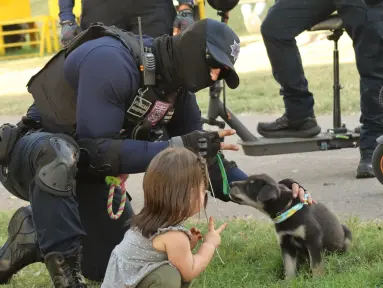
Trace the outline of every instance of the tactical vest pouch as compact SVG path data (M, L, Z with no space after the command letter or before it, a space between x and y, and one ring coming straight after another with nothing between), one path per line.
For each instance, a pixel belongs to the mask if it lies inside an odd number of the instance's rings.
M65 133L70 135L74 135L76 124L76 93L67 82L64 73L65 50L60 50L44 67L44 68L31 78L27 85L28 87L28 92L32 94L39 112L40 112L42 120L41 123L45 131L53 133Z
M0 165L2 165L7 166L9 162L11 153L17 141L20 137L20 132L18 127L14 125L6 123L7 124L3 124L0 128Z

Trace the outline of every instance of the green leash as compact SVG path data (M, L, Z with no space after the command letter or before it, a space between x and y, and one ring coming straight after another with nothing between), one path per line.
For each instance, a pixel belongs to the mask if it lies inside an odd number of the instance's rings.
M229 193L229 186L227 178L227 176L222 160L220 155L218 154L216 155L219 167L220 168L223 181L223 191L224 195L228 195Z

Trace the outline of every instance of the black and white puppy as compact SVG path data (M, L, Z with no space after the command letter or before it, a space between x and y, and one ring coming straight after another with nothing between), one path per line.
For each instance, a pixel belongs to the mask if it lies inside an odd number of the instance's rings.
M322 204L317 204L307 205L290 216L284 217L283 221L275 224L276 231L282 254L286 279L294 278L296 274L297 262L298 256L310 257L309 258L313 276L319 276L324 274L324 266L322 256L323 251L336 252L334 251L344 252L348 250L350 246L352 238L351 232L346 226L341 224L336 216L327 208ZM278 183L268 175L264 174L250 176L247 180L234 182L230 183L230 197L233 202L243 205L251 206L268 215L271 219L275 219L280 215L285 216L284 212L291 211L291 208L300 203L300 199L292 196L292 186L295 181L290 179L284 180Z

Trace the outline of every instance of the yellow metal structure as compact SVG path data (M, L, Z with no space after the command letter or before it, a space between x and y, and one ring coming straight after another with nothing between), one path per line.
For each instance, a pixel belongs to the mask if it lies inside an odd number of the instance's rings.
M40 46L39 53L33 53L33 55L43 56L46 47L48 52L52 52L51 40L49 36L49 16L32 16L31 12L31 8L29 0L0 0L0 59L18 58L22 55L6 56L5 53L5 49L10 47L33 46ZM5 44L4 37L10 35L16 35L19 34L27 34L29 39L28 41L16 43ZM22 24L27 28L21 30L3 31L3 26L14 25L19 25ZM31 54L23 55L24 56L31 56Z
M199 15L200 19L202 19L206 18L205 9L205 0L196 0L195 2L198 6Z
M30 4L29 0L0 0L0 21L11 21L14 19L27 18L32 17Z

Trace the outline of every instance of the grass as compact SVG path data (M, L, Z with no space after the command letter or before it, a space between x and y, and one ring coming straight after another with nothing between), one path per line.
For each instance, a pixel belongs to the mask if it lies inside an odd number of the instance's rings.
M281 113L284 108L282 97L279 94L279 86L271 75L270 71L258 71L240 74L241 84L237 90L226 89L226 105L235 113L266 113L270 114ZM309 80L310 90L315 94L315 107L317 115L321 115L331 113L333 103L332 80L332 65L324 65L322 66L310 66L305 69L306 75ZM359 77L354 63L342 64L340 68L341 82L345 88L341 92L341 101L342 113L348 115L360 112L359 91ZM6 96L0 97L0 115L20 115L24 114L32 101L31 95L16 95L14 96ZM209 99L207 88L197 94L198 103L204 114L206 113Z
M29 106L32 104L33 100L32 96L28 95L29 96L23 95L16 95L12 96L10 95L11 96L6 96L0 97L0 115L3 116L24 115L26 112Z
M383 287L383 251L382 247L383 241L383 224L379 222L364 222L355 218L349 218L346 223L353 233L354 240L352 249L346 254L325 256L326 273L324 277L313 279L310 275L309 267L305 265L301 268L297 278L291 281L283 281L283 269L281 257L272 224L268 222L257 222L252 220L238 219L231 219L223 235L223 240L219 252L225 264L224 266L216 256L204 273L192 284L192 288L203 288L207 287L218 288L222 287L243 288L279 287L320 288L364 288ZM24 269L13 278L9 284L1 287L7 288L26 287L51 287L49 276L43 264L34 264ZM4 241L6 237L6 229L10 213L0 213L0 240ZM98 284L93 283L90 287L99 287ZM188 223L190 227L196 223ZM200 223L198 227L207 225ZM380 281L382 286L377 286Z
M281 113L284 108L283 98L279 95L279 86L272 76L270 71L267 70L240 74L241 85L236 90L226 89L226 105L235 113L255 113L270 114ZM309 83L309 88L315 97L315 110L317 115L332 113L333 93L332 89L333 83L332 65L322 65L320 66L313 66L305 67L305 73ZM341 63L340 68L341 82L344 88L341 92L341 103L342 113L349 115L360 111L359 77L354 63L347 64ZM208 94L208 88L196 94L198 95L197 100L203 112L206 113L209 99Z

